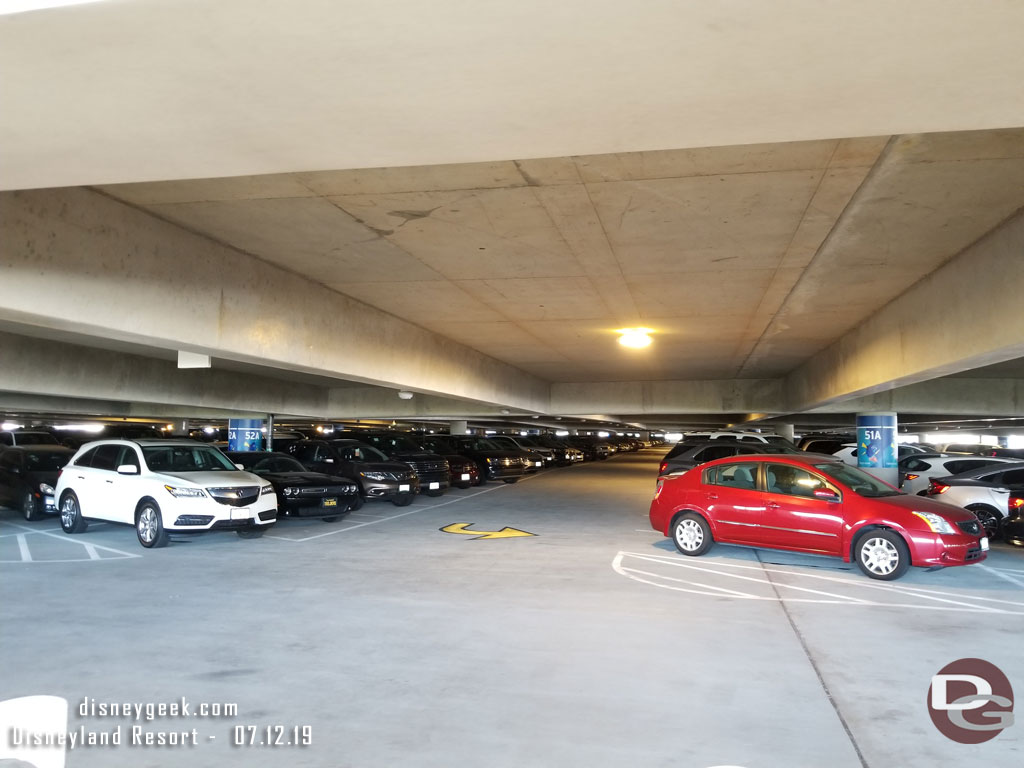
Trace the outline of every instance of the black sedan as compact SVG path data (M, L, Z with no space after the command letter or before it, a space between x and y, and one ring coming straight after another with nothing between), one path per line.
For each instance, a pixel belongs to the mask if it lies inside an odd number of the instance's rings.
M249 452L234 451L225 453L232 462L265 479L273 485L278 501L278 515L292 517L318 517L328 522L336 520L340 515L360 508L363 503L358 484L346 478L309 471L293 457L283 453L271 452Z
M0 455L0 504L19 508L26 520L37 520L45 512L56 514L53 493L59 472L75 454L74 450L59 445L30 445L5 448Z

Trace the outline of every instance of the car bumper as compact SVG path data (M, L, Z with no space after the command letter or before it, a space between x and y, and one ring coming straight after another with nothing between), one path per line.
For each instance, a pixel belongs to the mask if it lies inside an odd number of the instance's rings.
M952 535L914 533L911 537L911 558L913 565L927 567L968 565L984 561L988 555L987 540L973 536L956 534Z
M494 480L516 478L522 477L525 473L525 468L521 465L510 466L493 464L487 466L488 479Z
M276 498L269 496L247 507L234 507L215 503L217 508L206 505L189 508L182 505L172 511L165 509L164 520L164 529L173 532L196 532L217 529L236 529L271 525L276 522L277 516Z
M1004 522L1002 537L1005 542L1015 546L1024 546L1024 521Z
M400 495L409 494L414 494L418 492L418 482L414 480L398 482L365 480L365 477L362 481L363 495L368 499L390 499Z
M445 477L420 477L418 486L419 492L440 491L447 490L450 486L450 481L446 472Z
M358 494L349 494L347 495L330 496L319 499L290 499L285 501L280 510L281 516L296 517L328 517L346 512L350 507L359 498Z

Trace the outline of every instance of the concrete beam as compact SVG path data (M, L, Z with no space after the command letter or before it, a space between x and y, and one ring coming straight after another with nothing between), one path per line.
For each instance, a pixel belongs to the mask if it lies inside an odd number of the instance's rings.
M830 403L812 411L818 413L882 411L894 411L901 413L944 415L957 416L961 415L1002 417L1024 415L1024 380L1014 379L978 379L951 377L922 382L861 397Z
M799 413L857 397L861 397L1024 356L1024 303L1019 292L1024 280L1024 212L1018 214L980 239L845 336L788 375L785 380L785 412Z
M549 412L562 415L585 415L595 413L622 413L646 415L688 413L731 413L758 410L780 412L782 408L781 380L759 380L671 381L612 382L592 383L556 383L551 385L551 400Z
M276 413L289 415L322 417L326 413L327 392L325 388L213 369L178 369L175 362L155 359L0 332L0 391L31 394L78 401L83 405L79 412L90 411L100 403L109 414L160 416L173 413L198 414ZM125 414L124 403L134 404ZM0 396L0 408L7 400ZM123 404L106 407L111 402Z
M528 410L547 407L547 383L520 370L253 257L197 235L91 190L73 188L4 193L0 198L0 275L5 289L0 300L0 319L49 329L68 330L168 350L183 350L232 360Z

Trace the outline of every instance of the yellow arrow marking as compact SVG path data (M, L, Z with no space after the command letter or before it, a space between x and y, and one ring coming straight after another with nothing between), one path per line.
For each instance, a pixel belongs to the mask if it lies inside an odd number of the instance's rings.
M473 536L477 539L490 539L535 536L536 534L508 527L505 527L498 531L485 531L467 530L468 526L473 525L473 523L454 523L439 529L441 531L447 533L468 535Z

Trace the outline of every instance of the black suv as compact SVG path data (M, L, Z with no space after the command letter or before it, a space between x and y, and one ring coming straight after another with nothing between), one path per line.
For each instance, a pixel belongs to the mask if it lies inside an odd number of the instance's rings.
M386 455L390 460L403 462L413 469L419 480L419 491L429 496L441 496L450 486L449 464L443 455L426 450L409 435L401 432L385 430L375 431L354 431L335 432L335 437L357 440L373 446Z
M418 491L418 479L414 471L405 463L392 461L384 454L371 445L348 439L314 440L307 439L296 442L289 446L288 452L309 470L350 479L359 484L361 495L367 499L390 499L397 507L410 504Z
M515 483L526 472L526 461L520 452L506 450L487 438L472 436L448 436L428 435L421 438L422 444L431 450L462 455L471 459L476 463L481 483L491 480L501 480L507 483Z

